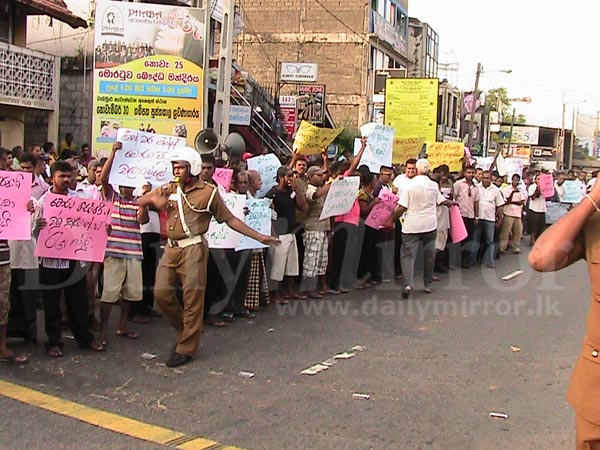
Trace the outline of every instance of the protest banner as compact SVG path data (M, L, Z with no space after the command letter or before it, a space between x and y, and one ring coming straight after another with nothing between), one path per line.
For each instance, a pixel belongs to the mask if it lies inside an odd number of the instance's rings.
M394 128L398 138L406 138L423 137L429 141L435 141L437 128L438 79L394 78L387 78L385 89L385 124Z
M45 198L43 217L48 224L40 230L34 255L44 257L96 262L103 262L108 236L107 226L110 222L110 217L112 210L112 203L108 201L90 200L48 193Z
M517 173L522 178L523 166L523 159L519 158L504 158L504 162L506 169L507 180L511 180L512 176Z
M172 136L143 132L130 129L120 128L117 134L117 138L122 144L122 149L116 152L109 177L110 185L117 186L140 187L148 182L154 187L159 186L168 182L173 178L170 157L175 149L186 144L185 139Z
M363 137L367 137L367 147L361 159L361 164L367 165L372 173L379 173L381 166L391 167L394 137L394 129L386 126L373 123L369 123L361 126L361 133ZM354 155L358 154L362 145L360 139L355 139L354 148Z
M326 198L324 204L319 220L321 220L330 217L347 214L352 209L360 184L360 177L356 176L351 176L340 179L335 179L332 183Z
M539 184L541 195L546 198L552 198L554 195L554 188L553 177L551 174L543 173L539 175Z
M583 199L584 193L582 189L582 183L578 180L567 180L561 185L564 189L564 194L561 200L562 203L573 203L571 204L579 203Z
M428 160L432 170L441 165L446 164L448 165L451 172L457 172L462 170L462 160L465 156L464 145L462 142L427 142L426 151Z
M241 235L237 232L233 230L225 223L219 223L213 216L210 221L208 230L205 235L209 248L230 249L236 248L240 241ZM228 193L221 196L223 201L234 216L241 220L244 220L244 208L246 204L246 196L238 194Z
M31 183L31 174L23 172L0 171L0 239L9 240L31 240L31 215L27 208L27 204L31 197L32 188Z
M453 243L458 243L464 240L468 235L462 216L461 217L459 206L454 205L449 207L450 229L450 236Z
M293 144L293 151L302 155L307 155L320 154L343 130L343 128L338 128L334 129L328 128L320 128L313 125L306 121L302 121L297 131Z
M546 220L546 224L552 224L556 223L559 219L567 213L569 209L569 205L546 201L546 212L545 216Z
M271 199L248 199L246 205L248 209L248 214L245 215L244 221L247 226L264 235L271 235L271 229L272 211L270 207L271 203ZM249 249L258 249L268 247L268 245L263 244L256 240L244 235L242 235L239 243L234 250L239 251Z
M388 189L381 189L378 196L381 202L376 204L371 210L365 222L365 225L377 230L381 228L384 224L392 215L397 205L398 200L398 196L394 194Z
M392 162L396 164L405 164L407 159L416 158L417 159L426 140L424 137L406 138L402 138L394 137Z
M489 157L475 157L476 164L476 168L480 168L484 170L489 170L494 160L493 156Z
M256 197L260 198L264 197L271 188L277 185L276 177L277 171L282 165L280 161L276 155L271 153L271 154L255 156L247 160L248 170L256 170L260 174L262 182L262 187L257 193Z
M216 183L224 188L226 192L230 192L232 178L233 176L233 169L225 168L215 168L213 178Z
M143 131L160 133L188 138L190 145L202 128L203 116L204 42L206 31L204 21L205 13L203 9L165 5L122 2L101 0L96 3L94 34L95 49L94 53L92 147L96 155L106 156L117 137L117 130L121 128L131 128Z

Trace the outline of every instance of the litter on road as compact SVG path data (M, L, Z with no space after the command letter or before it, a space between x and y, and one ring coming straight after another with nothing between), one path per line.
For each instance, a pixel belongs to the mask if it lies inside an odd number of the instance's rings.
M238 374L239 377L246 378L252 378L256 375L255 374L254 372L246 371L240 371Z
M369 394L357 393L353 393L352 396L353 399L364 400L368 400L370 399L370 395Z
M490 412L489 415L489 417L494 418L508 419L508 414L499 412Z
M507 281L512 279L522 274L524 272L521 270L517 270L515 271L510 273L501 278L503 279L501 280Z

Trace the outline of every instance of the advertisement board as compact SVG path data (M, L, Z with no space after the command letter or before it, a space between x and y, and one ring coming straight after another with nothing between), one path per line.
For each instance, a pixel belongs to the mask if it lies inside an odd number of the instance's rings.
M192 8L152 4L104 1L97 2L95 35L92 147L95 154L107 154L116 138L118 129L127 128L183 137L191 144L202 127L203 120L204 10Z
M280 112L282 117L282 122L285 129L288 137L292 137L296 131L297 111L297 96L286 96L288 95L279 97Z
M323 123L324 116L325 94L325 85L298 85L298 99L297 120L301 121L304 120L309 122L315 125L319 125Z

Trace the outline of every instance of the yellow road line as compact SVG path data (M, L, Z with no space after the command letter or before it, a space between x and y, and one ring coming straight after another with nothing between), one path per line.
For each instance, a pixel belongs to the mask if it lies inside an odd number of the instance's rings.
M174 430L146 423L56 397L13 383L0 380L0 395L33 406L43 409L130 437L179 449L186 450L243 450L236 447L222 445L217 442L202 437L190 436Z

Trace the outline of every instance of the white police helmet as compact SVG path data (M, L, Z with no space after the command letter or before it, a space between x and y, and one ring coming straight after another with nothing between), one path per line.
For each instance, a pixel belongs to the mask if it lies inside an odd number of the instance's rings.
M202 161L201 156L195 148L187 147L180 147L174 150L171 155L170 162L187 162L190 166L190 172L192 176L197 176L200 174L202 166Z

